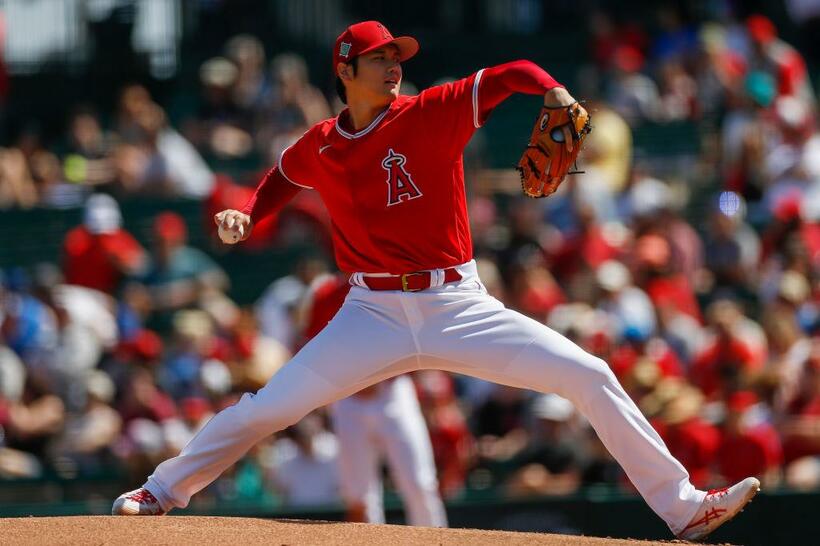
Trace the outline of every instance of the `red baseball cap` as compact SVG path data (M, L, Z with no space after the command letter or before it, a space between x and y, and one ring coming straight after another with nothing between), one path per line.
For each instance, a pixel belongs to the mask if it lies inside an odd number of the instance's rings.
M185 240L187 236L187 227L183 218L177 213L166 211L156 216L153 225L154 233L157 237L175 242L181 242Z
M366 21L351 25L337 38L334 48L332 72L336 73L336 67L339 62L349 63L353 58L388 44L393 44L398 48L401 62L414 56L419 51L419 45L416 39L408 36L394 37L384 25L376 21Z
M727 401L727 406L730 411L742 412L758 403L759 399L755 393L751 391L737 391L730 395Z
M753 41L763 44L767 44L777 37L777 29L770 19L762 15L754 14L749 17L746 21L747 30Z

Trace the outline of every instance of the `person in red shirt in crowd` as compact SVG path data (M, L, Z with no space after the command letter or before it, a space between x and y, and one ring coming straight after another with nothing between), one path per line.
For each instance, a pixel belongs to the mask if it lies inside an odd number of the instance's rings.
M118 204L112 197L104 194L94 194L86 201L83 224L69 231L64 240L63 247L64 260L63 267L66 283L88 287L110 294L115 292L124 278L141 274L146 268L148 263L146 251L122 226L122 217Z
M719 301L712 305L709 314L709 319L714 335L713 339L703 348L695 358L690 371L690 379L710 399L718 398L722 395L739 389L749 383L754 373L760 371L764 364L765 356L756 351L753 341L744 334L741 323L743 316L736 304L729 301Z
M155 332L145 328L140 328L128 339L121 339L114 352L115 359L128 367L135 366L141 366L146 368L150 368L159 361L163 353L164 346L161 337Z
M702 394L695 388L688 386L683 386L678 394L666 404L658 419L653 420L653 424L672 454L682 463L689 473L693 483L700 487L708 486L712 480L711 467L716 458L720 443L720 433L717 428L707 422L700 416L703 400Z
M605 262L616 258L620 252L619 248L610 240L605 235L603 226L596 216L594 208L587 204L581 203L573 203L578 221L578 227L565 233L560 245L549 253L550 270L564 284L571 284L581 274L594 271Z
M140 365L132 368L125 384L121 387L122 397L116 408L122 418L122 436L115 447L116 452L124 461L129 474L136 476L155 464L157 460L167 456L167 446L163 431L163 425L178 415L177 406L171 397L160 389L155 380L153 370Z
M611 66L614 54L618 48L627 45L639 51L644 51L649 47L650 38L647 31L636 21L616 21L604 10L597 10L590 14L589 27L591 37L590 42L590 48L593 58L600 69L605 70Z
M749 69L762 69L774 76L777 82L777 90L779 95L784 96L793 95L813 100L806 64L800 53L792 46L778 38L777 29L770 19L762 15L753 14L746 21L746 27L752 46L752 56L749 62Z
M783 260L793 263L782 263L781 267L798 269L806 267L820 267L820 219L813 216L808 196L799 190L788 191L774 201L772 212L772 221L767 226L762 236L763 252L762 261ZM785 254L782 259L780 253Z
M787 406L787 415L781 430L783 437L784 457L786 464L791 464L804 457L816 456L820 455L820 340L815 340L811 353L804 365L802 379L799 384L799 392Z
M634 368L642 361L649 361L656 367L659 378L680 377L684 375L682 366L676 354L662 338L648 335L635 328L627 328L623 334L625 342L617 347L610 358L610 365L616 375L623 381L632 373Z
M640 237L635 244L634 257L637 271L635 276L637 285L644 289L656 308L672 307L683 313L701 322L700 310L690 281L683 275L672 270L672 253L670 243L661 235L649 234Z
M767 422L755 419L754 410L759 401L757 395L751 391L738 391L731 394L726 402L727 414L721 430L721 439L718 454L718 467L725 482L730 483L739 477L752 476L760 477L763 483L775 483L779 478L779 469L783 459L783 453L779 435L772 425Z
M667 379L674 380L684 377L683 369L677 356L667 343L660 337L650 337L630 327L624 334L626 343L617 345L609 358L611 368L622 383L625 389L635 403L641 406L643 398L650 395L657 389L660 382Z
M135 420L143 419L157 423L160 423L177 415L177 408L172 398L157 386L152 369L137 367L133 369L118 409L126 426Z
M566 301L563 292L547 267L542 251L534 245L526 245L520 247L513 262L507 267L507 274L509 290L507 294L507 304L521 313L542 322L554 307Z

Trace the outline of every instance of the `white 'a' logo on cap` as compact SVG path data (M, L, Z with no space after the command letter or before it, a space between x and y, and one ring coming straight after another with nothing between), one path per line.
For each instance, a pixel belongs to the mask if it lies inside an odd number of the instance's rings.
M349 54L352 44L350 43L342 42L340 48L340 53L339 51L340 56L347 58Z

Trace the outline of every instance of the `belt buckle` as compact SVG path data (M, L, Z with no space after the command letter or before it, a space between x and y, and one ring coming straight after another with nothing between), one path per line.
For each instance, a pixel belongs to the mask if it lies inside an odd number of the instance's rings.
M400 276L402 287L402 292L415 292L423 290L423 288L411 289L408 285L407 277L412 276L419 276L424 274L421 272L413 272L411 273L401 274Z

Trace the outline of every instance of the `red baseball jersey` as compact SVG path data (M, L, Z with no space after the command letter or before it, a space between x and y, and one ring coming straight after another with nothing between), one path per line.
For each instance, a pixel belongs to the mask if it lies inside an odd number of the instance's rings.
M454 266L472 260L472 245L467 214L463 169L462 151L481 121L478 114L478 86L483 70L463 79L427 89L416 96L399 96L370 125L355 133L345 130L336 118L323 121L309 130L280 156L278 167L282 175L294 184L319 191L333 221L334 246L338 267L345 272L402 273Z

